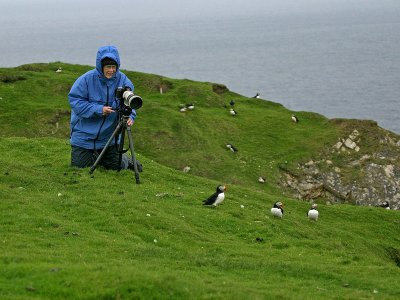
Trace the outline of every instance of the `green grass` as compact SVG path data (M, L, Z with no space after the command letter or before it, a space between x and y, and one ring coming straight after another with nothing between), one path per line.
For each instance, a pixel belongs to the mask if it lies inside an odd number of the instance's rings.
M154 75L127 72L137 86L137 93L143 95L144 103L134 128L134 135L138 158L144 166L140 185L136 185L132 171L113 172L98 168L91 176L87 171L70 167L70 147L68 143L68 106L66 94L73 81L89 67L56 63L23 66L15 69L0 69L0 212L0 299L398 299L400 295L400 260L399 213L375 208L346 205L319 205L321 216L317 223L306 219L309 204L283 196L276 184L279 164L295 165L296 161L308 159L333 141L341 130L324 117L313 113L299 112L300 124L290 124L290 112L278 104L250 99L228 92L222 95L213 92L212 84L170 79ZM201 206L202 200L208 197L219 183L228 183L225 203L214 209ZM282 220L272 218L269 212L271 205L278 199L285 203L285 214ZM233 96L237 103L238 118L232 119L224 106ZM178 104L195 102L196 110L183 114L178 111ZM270 182L266 185L255 184L257 177L267 173ZM235 155L224 146L228 140L240 149ZM168 85L169 91L160 96L158 84ZM186 174L179 170L189 164L194 172ZM60 64L65 71L59 75L54 72ZM2 81L5 76L13 76L14 82Z
M399 268L386 252L391 248L399 249L398 227L399 223L398 212L342 205L320 207L321 216L319 222L310 222L304 217L309 204L285 198L286 212L283 220L273 219L269 214L269 209L276 196L236 186L229 187L226 201L216 209L204 208L200 202L213 191L217 182L185 174L162 166L140 155L146 169L141 175L142 185L135 185L132 172L124 171L119 173L97 169L92 176L86 170L78 170L68 166L69 146L59 138L1 138L1 226L0 261L1 265L0 290L3 299L54 299L183 298L232 298L353 299L366 298L395 299L400 293L395 283L399 276Z
M291 112L280 105L269 101L250 99L228 91L216 93L212 83L170 79L155 75L126 71L136 86L135 92L143 97L144 105L138 112L138 117L133 130L137 152L145 153L147 157L167 166L180 170L190 165L192 174L233 184L238 184L268 191L275 189L279 174L277 166L282 163L306 159L318 153L327 145L332 145L337 137L337 129L324 117L315 113L297 112L302 123L294 124L290 120ZM35 137L48 136L69 138L69 108L67 93L78 76L93 67L54 63L26 65L12 69L0 69L0 116L2 120L2 136L16 136ZM195 109L186 113L178 112L181 103L195 103ZM236 103L237 117L230 116L229 108L225 107L233 98ZM239 153L233 154L226 148L226 143L231 143L239 149ZM257 183L258 176L268 177L267 184L262 186ZM161 95L159 91L159 85L168 86L168 90ZM62 65L64 71L60 74L53 71ZM1 82L7 77L14 78L15 82Z

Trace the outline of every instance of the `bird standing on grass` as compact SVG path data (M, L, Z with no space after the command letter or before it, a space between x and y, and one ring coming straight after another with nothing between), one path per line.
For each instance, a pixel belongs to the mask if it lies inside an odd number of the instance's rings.
M216 187L216 192L213 194L207 199L203 201L203 205L207 205L216 207L218 205L223 202L225 198L225 194L224 193L226 190L226 185L220 185Z
M230 109L230 113L232 116L236 116L237 114L237 112L232 108Z
M236 152L239 150L231 144L227 144L226 147L229 148L232 152Z
M385 202L380 203L378 206L388 210L390 210L390 203L387 201L383 201Z
M230 106L232 106L232 108L235 104L234 100L231 100L230 102Z
M259 99L260 98L260 94L257 92L255 96L252 98L256 98Z
M317 204L313 203L315 204L312 204L311 208L308 212L307 215L310 220L314 220L317 221L318 219L319 213L317 209Z
M293 113L291 118L294 123L298 123L299 121L299 120Z
M279 201L277 201L276 203L275 201L273 208L271 208L271 214L276 217L281 218L282 218L283 214L283 203Z

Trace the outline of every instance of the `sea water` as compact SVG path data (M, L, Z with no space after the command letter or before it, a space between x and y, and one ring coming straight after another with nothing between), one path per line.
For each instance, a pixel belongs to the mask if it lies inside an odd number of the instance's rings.
M307 14L277 15L260 14L237 17L226 15L220 17L212 16L201 18L136 18L132 16L104 23L99 15L68 11L43 17L37 9L31 14L18 18L7 15L0 17L0 67L12 67L27 63L60 61L70 63L94 65L97 47L107 44L116 44L120 51L122 68L161 75L174 78L181 78L225 84L230 90L251 98L259 91L262 98L283 104L287 108L294 111L313 111L331 118L351 118L376 120L380 126L400 134L400 124L398 117L400 110L400 18L394 13L370 12L362 15L346 12L335 14Z

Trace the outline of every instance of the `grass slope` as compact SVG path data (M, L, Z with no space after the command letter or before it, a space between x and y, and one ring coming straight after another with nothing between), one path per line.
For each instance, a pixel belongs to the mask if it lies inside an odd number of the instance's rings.
M305 216L309 204L285 198L286 212L283 220L273 219L268 212L276 196L237 186L229 187L225 202L216 209L204 208L201 203L214 189L218 182L190 175L164 167L140 155L146 167L141 176L143 184L135 185L133 173L128 171L114 172L97 169L92 177L87 170L77 170L68 166L69 146L58 138L0 138L1 187L0 191L1 227L0 260L1 268L0 289L1 299L166 299L210 298L215 299L260 299L273 298L296 299L394 299L400 297L399 284L398 248L400 241L398 234L399 222L398 212L371 208L348 206L320 206L321 217L318 222L308 221Z
M291 123L291 111L278 104L269 101L247 98L229 91L224 87L216 84L186 80L176 80L155 75L126 71L136 86L135 92L143 97L144 105L138 112L138 118L133 130L137 151L162 164L181 170L186 166L190 166L192 174L227 182L269 191L276 190L278 178L278 165L295 162L301 159L307 159L320 152L325 146L334 144L338 135L336 127L331 125L328 119L315 113L297 112L300 124ZM77 77L93 67L56 63L51 64L33 64L11 69L0 69L0 116L2 120L2 135L31 137L50 136L69 138L69 106L66 94ZM179 104L195 103L195 109L186 113L179 112ZM229 103L232 99L236 102L235 108L239 114L235 117L229 115ZM226 148L226 143L231 143L240 150L234 154ZM259 176L267 177L267 184L259 185L257 181ZM63 66L63 73L54 73L58 66ZM160 95L160 85L165 91Z
M318 222L308 221L305 216L309 204L281 196L273 181L277 173L277 164L290 164L313 155L335 140L338 129L322 116L304 112L298 113L301 124L290 124L290 112L276 103L251 99L226 91L216 84L170 79L155 75L127 72L145 101L134 129L138 157L144 165L140 186L135 184L132 171L112 172L98 168L93 175L69 166L68 122L70 110L65 96L75 79L91 67L56 63L27 65L12 69L0 69L0 211L0 299L205 299L270 299L396 299L400 297L399 280L400 248L398 212L365 207L320 205L321 218ZM229 184L225 202L215 210L204 207L200 204L222 181ZM269 209L276 199L284 201L286 206L284 219L278 220L270 216ZM184 115L178 111L179 103L195 102L196 109ZM234 98L239 116L233 119L225 106ZM261 186L254 183L259 175L268 175L269 184ZM224 147L229 141L240 149L235 155ZM193 174L185 174L177 170L186 165L192 166ZM60 64L65 72L58 74L54 72ZM165 89L162 96L159 92L160 84Z

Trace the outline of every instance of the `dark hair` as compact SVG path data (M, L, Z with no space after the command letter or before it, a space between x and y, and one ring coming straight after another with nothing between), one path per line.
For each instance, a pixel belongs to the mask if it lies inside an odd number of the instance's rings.
M117 67L118 65L116 61L108 57L104 58L101 62L102 68L104 68L104 66L109 65L113 65Z

